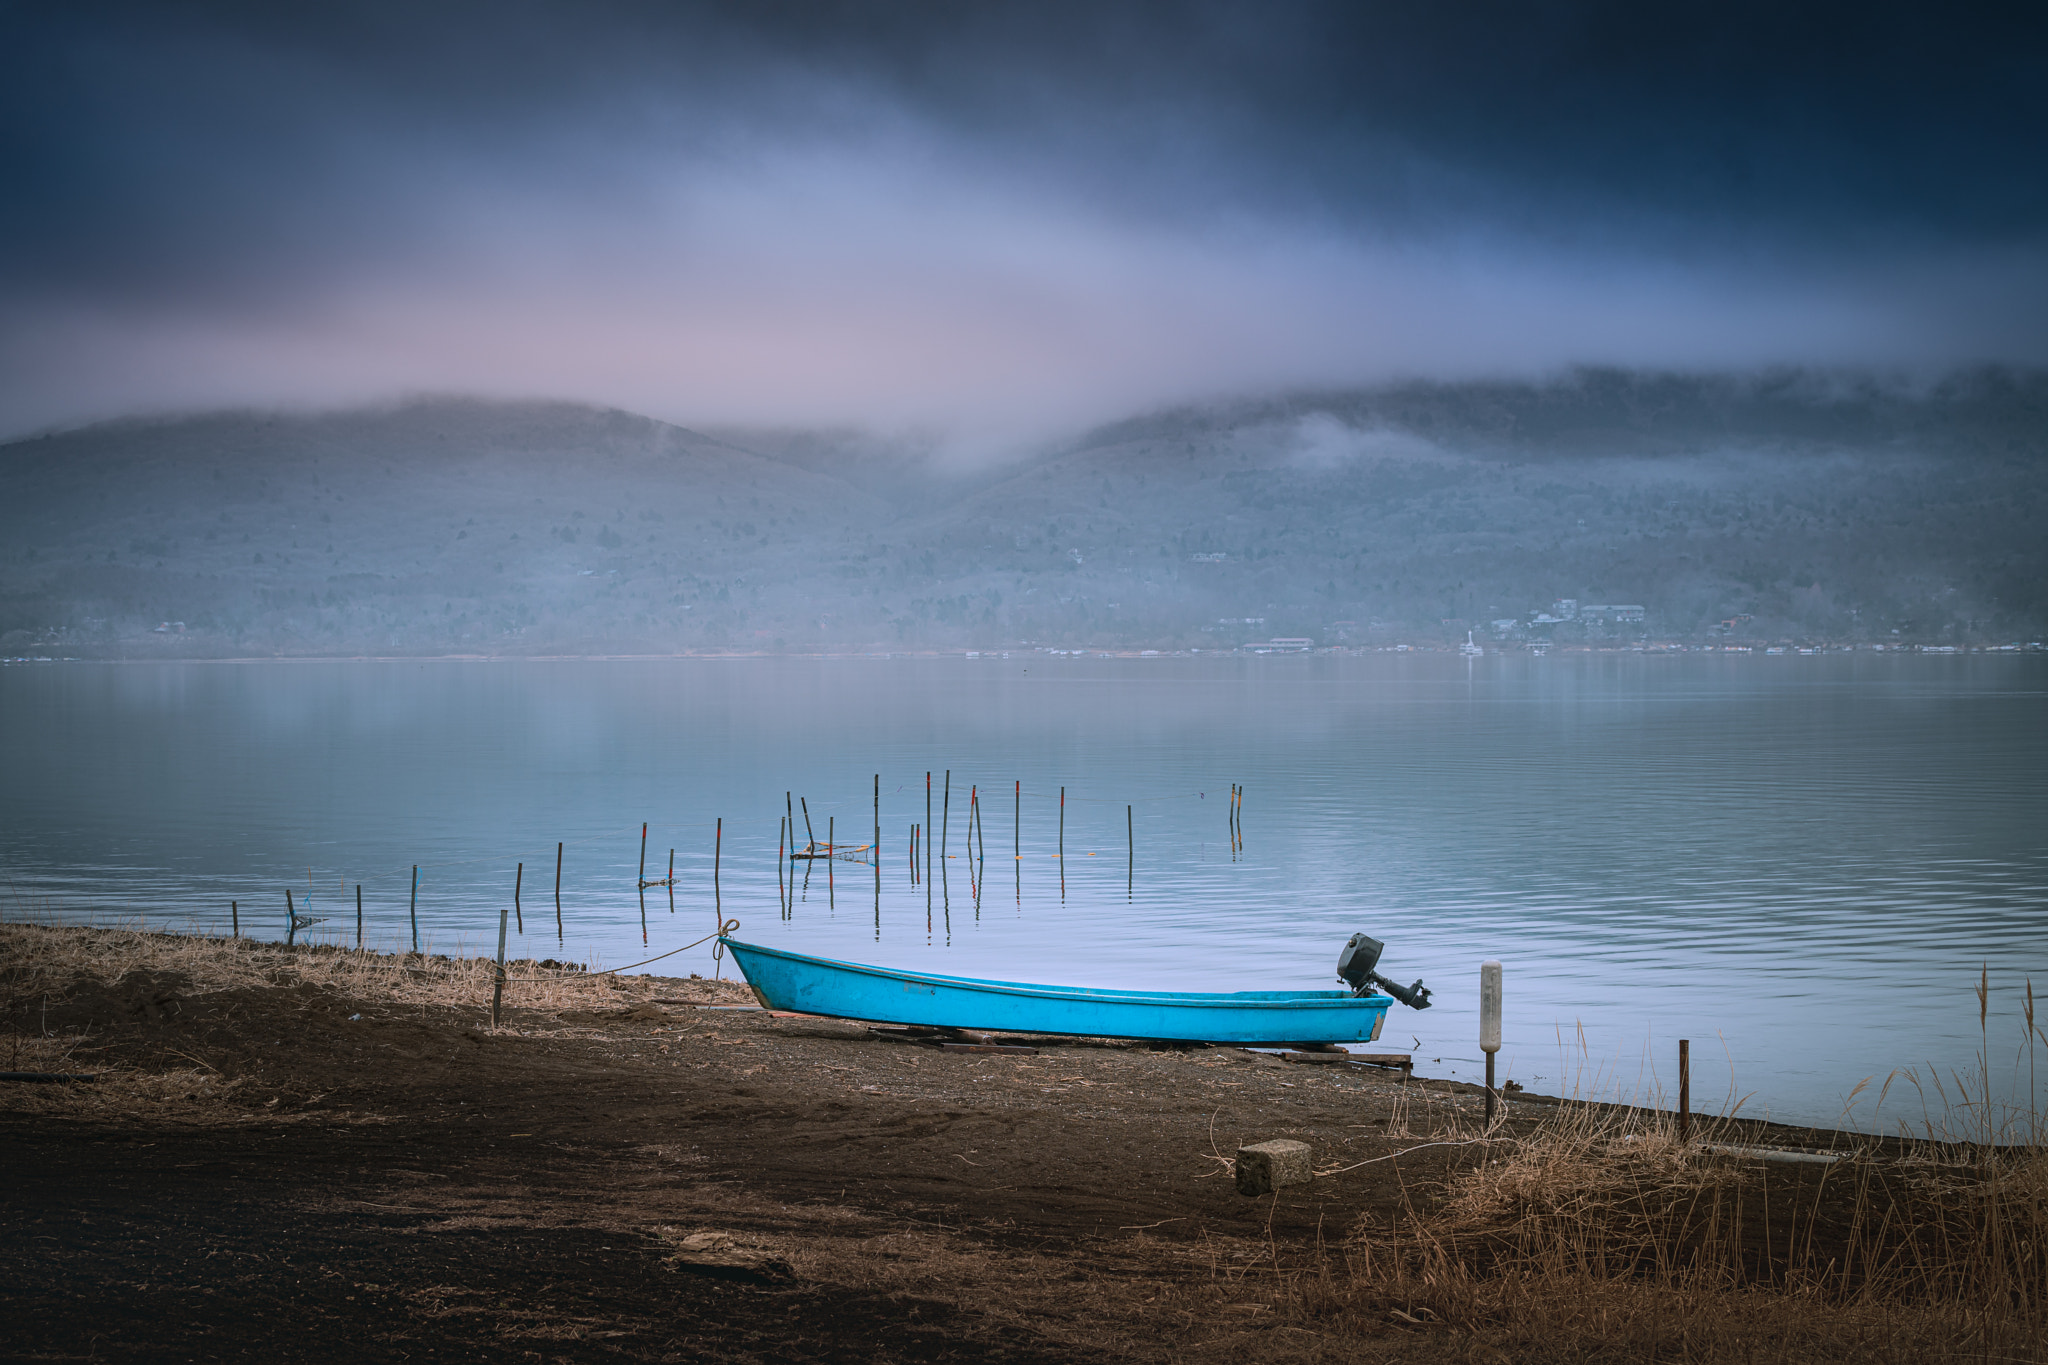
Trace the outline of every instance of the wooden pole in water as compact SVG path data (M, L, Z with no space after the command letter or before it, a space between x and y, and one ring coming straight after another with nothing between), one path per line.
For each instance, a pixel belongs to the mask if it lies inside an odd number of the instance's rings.
M714 889L715 911L721 929L723 925L722 912L722 896L720 886L720 874L722 855L722 817L718 817L715 829L714 860Z
M1127 900L1132 899L1134 895L1134 834L1133 807L1127 803Z
M420 953L416 909L418 877L418 865L413 865L411 894L409 902L409 917L411 926L412 952L416 957Z
M558 854L554 893L554 898L558 927L558 946L562 943L564 936L562 917L560 892L564 843L558 840Z
M1682 1143L1689 1142L1691 1125L1689 1082L1689 1040L1681 1039L1679 1043L1679 1138Z
M941 810L941 837L940 860L943 871L947 850L947 836L949 817L950 793L950 770L945 770Z
M836 891L835 870L833 865L836 861L836 853L833 849L835 836L834 832L835 818L828 815L828 838L827 842L828 852L828 908L836 908Z
M875 886L878 900L881 888L881 853L879 803L879 774L874 774L873 807L873 859L875 870Z
M922 824L920 843L923 856L923 878L928 884L930 865L929 843L927 838L932 813L932 773L928 770L926 775L927 787L927 820Z
M505 979L504 965L508 914L507 907L501 906L501 911L491 1012L491 1022L494 1027L500 1023L502 996Z
M297 917L293 903L292 892L288 886L285 893L287 900L287 918L288 922L287 943L288 947L295 943L295 937Z
M814 831L808 814L807 799L799 798L799 803L801 807L806 826L807 840L810 845L814 847L815 843ZM830 841L828 833L828 845Z
M234 938L239 939L239 925L238 902L231 899L231 915L232 933Z
M518 931L523 937L523 910L521 906L521 891L523 887L523 860L517 864L515 880L514 911L517 916Z
M643 822L639 861L639 870L637 876L638 883L643 889L646 883L645 874L645 855L648 833L648 823Z
M360 953L363 947L363 921L362 890L361 885L357 883L356 888L357 948Z
M794 807L792 799L792 793L786 791L786 814L788 821L788 850L792 857L791 879L793 883L794 826L795 822Z
M787 816L779 827L777 867L778 873L778 906L786 911L787 897L783 875L785 840L788 824Z
M669 892L670 908L672 914L674 911L674 873L673 864L675 851L672 847L669 851L668 868L666 882Z

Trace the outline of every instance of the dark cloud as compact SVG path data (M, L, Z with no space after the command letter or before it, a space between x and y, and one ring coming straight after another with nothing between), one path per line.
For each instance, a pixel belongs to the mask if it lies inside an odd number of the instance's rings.
M694 416L1003 424L1026 410L1063 419L1222 388L1643 358L1666 363L2043 361L2048 229L2048 13L2010 6L1441 4L346 4L9 5L0 18L0 288L0 425L56 420L143 405L258 399L323 401L412 386L538 389Z

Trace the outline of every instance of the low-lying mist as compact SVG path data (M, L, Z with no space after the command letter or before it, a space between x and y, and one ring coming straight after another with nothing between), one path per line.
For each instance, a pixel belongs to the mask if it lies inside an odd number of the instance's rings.
M958 465L916 445L836 431L696 430L584 405L441 399L316 415L249 412L106 424L0 446L0 649L11 655L542 654L1013 647L1228 648L1285 636L1325 644L1590 642L1735 638L1966 643L2037 637L2048 619L2047 377L1985 370L1913 389L1843 372L1709 377L1585 370L1555 384L1425 384L1303 394L1134 417L1001 464Z

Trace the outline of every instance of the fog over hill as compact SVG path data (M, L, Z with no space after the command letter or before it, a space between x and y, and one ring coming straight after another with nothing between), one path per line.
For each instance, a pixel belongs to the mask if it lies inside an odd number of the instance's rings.
M2048 375L1984 370L1916 388L1849 374L1694 376L1585 371L1553 384L1437 383L1294 395L1135 417L1010 464L962 471L915 450L843 432L696 432L621 412L565 404L438 399L312 416L246 412L99 425L0 446L0 649L9 655L502 654L1060 646L1219 648L1284 636L1355 644L1484 639L1703 639L1722 632L1763 639L1986 642L2039 637L2048 611ZM1534 621L1558 600L1643 607L1643 619Z

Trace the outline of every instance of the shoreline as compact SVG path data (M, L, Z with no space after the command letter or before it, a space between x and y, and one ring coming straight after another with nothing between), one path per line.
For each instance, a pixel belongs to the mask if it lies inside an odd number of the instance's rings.
M0 1085L0 1146L24 1179L0 1195L10 1225L35 1228L34 1259L15 1258L11 1294L30 1325L17 1350L117 1359L276 1352L284 1322L318 1328L290 1360L418 1354L481 1360L506 1350L574 1360L1465 1360L1475 1340L1513 1359L1582 1359L1592 1342L1529 1305L1475 1318L1404 1273L1527 1203L1583 1208L1655 1188L1728 1191L1760 1221L1729 1245L1787 1274L1856 1230L1861 1211L1911 1196L1906 1177L1946 1169L1925 1146L1760 1123L1703 1122L1702 1143L1675 1145L1664 1115L1513 1095L1490 1131L1475 1086L1288 1062L1242 1049L1075 1040L1004 1054L907 1045L858 1024L753 1008L744 987L695 979L513 970L501 1026L487 1022L492 964L8 924L0 927L0 962L15 1066L100 1073L91 1085ZM1850 1320L1802 1292L1779 1299L1765 1277L1716 1322L1734 1346L1699 1359L1863 1359ZM1238 1194L1229 1171L1238 1146L1278 1138L1310 1145L1313 1178L1261 1198ZM1763 1163L1706 1151L1704 1144L1854 1145L1856 1156L1830 1165ZM1670 1319L1648 1298L1629 1331L1704 1330L1698 1316ZM1938 1342L1949 1318L1894 1320L1904 1340ZM1585 1292L1634 1294L1626 1277Z

